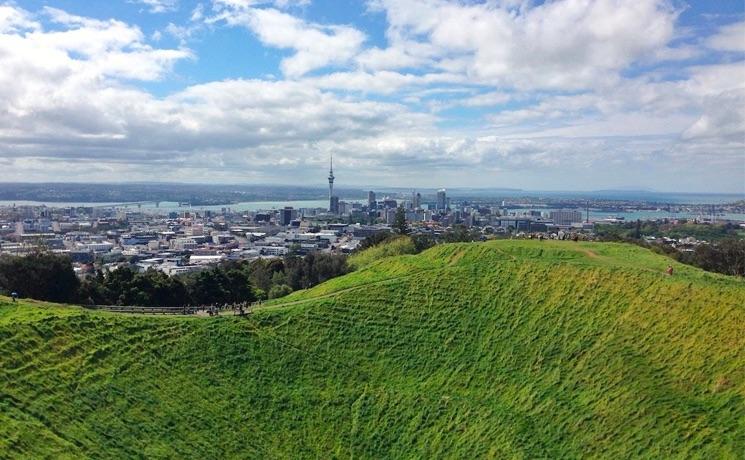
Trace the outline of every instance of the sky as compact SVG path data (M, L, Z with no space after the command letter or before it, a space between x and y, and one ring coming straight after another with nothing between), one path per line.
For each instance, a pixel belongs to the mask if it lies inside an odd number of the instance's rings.
M338 185L357 186L522 188L528 190L642 189L660 191L745 193L745 5L742 0L552 0L106 0L0 0L0 182L109 182L150 181L206 183L323 185L331 154Z

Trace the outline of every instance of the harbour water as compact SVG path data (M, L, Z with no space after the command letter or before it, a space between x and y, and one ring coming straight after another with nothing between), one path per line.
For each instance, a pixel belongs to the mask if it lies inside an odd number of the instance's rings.
M211 210L219 212L223 209L229 209L234 212L280 209L288 206L296 209L307 208L328 208L328 200L264 201L256 201L204 206L193 206L176 202L113 203L109 202L46 202L22 200L0 200L0 206L91 207L113 207L132 210L139 210L146 213L156 213ZM733 202L744 198L740 195L729 194L648 193L644 192L614 192L602 198L624 200L640 200L674 204L717 204ZM711 217L710 215L693 212L672 212L660 209L651 211L641 210L614 212L595 210L590 208L590 220L597 221L612 217L621 217L628 221L638 220L687 218ZM518 196L544 196L574 198L600 198L601 192L597 195L580 192L523 192ZM518 214L531 210L549 212L557 208L526 207L519 209L510 209L509 212ZM745 214L727 213L715 216L715 218L745 221ZM364 200L343 198L342 201L360 202ZM518 192L512 192L517 197Z

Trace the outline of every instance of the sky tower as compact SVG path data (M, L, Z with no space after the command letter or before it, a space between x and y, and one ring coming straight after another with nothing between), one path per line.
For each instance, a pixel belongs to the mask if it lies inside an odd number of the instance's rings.
M338 197L334 196L333 191L333 184L335 178L333 172L333 157L334 156L330 155L330 166L328 179L329 185L329 212L332 214L339 214L339 201Z
M333 196L333 185L334 181L333 166L333 157L334 156L330 155L330 166L328 179L329 185L329 199L330 201Z

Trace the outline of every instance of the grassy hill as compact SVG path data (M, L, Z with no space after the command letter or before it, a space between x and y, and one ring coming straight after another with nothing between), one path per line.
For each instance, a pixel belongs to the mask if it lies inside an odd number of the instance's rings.
M274 302L248 318L149 317L84 311L74 307L0 301L0 456L14 457L289 458L426 458L649 457L741 458L745 449L745 282L677 264L672 278L662 273L671 260L629 245L538 241L497 241L437 246L421 254L383 258L345 276Z

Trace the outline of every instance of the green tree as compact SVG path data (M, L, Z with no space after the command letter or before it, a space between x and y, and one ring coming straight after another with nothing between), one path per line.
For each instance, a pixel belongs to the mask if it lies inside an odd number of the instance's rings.
M706 270L736 276L745 276L745 239L728 238L716 244L703 244L698 246L694 252L693 261L694 264Z
M9 293L16 292L22 297L59 302L73 302L78 300L79 288L80 283L72 267L71 261L68 257L41 250L25 256L0 256L0 287Z
M399 206L396 211L394 222L392 226L393 230L398 234L403 235L407 235L409 232L409 228L406 220L406 216L405 209L401 206Z
M395 235L386 230L384 231L380 231L375 233L370 236L366 237L359 246L357 250L363 250L380 244L395 237Z
M292 288L285 284L277 285L273 286L269 292L268 297L270 299L274 299L286 296L292 292Z
M435 239L431 235L425 234L417 234L415 235L411 235L411 239L414 244L417 253L421 252L434 246L436 243Z

